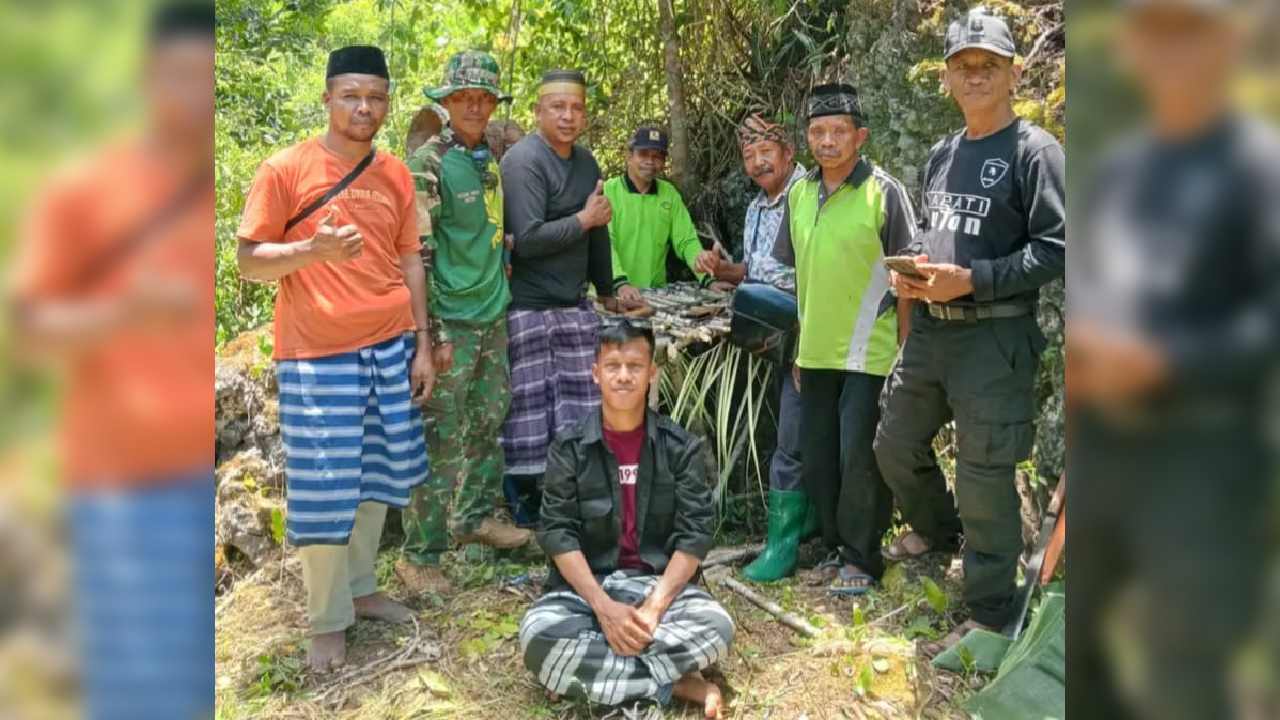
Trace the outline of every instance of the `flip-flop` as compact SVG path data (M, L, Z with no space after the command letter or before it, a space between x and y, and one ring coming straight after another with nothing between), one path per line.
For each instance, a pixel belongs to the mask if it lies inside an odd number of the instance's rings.
M829 587L829 591L834 595L848 597L858 596L868 593L876 583L875 578L856 566L846 565L838 570L837 575ZM856 585L850 583L861 583Z
M817 564L808 574L807 583L810 585L828 585L833 582L838 578L839 570L844 564L838 553L832 553L831 555Z
M887 562L898 562L923 556L933 550L933 543L927 538L914 531L908 531L898 536L888 545L882 548L882 555ZM911 552L906 546L904 540L911 535L917 535L924 543L924 550L919 552Z

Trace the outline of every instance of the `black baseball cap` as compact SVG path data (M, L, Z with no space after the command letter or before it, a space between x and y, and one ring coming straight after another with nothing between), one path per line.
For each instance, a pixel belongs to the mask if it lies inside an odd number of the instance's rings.
M669 140L667 133L661 129L653 126L642 126L636 130L628 145L629 150L648 149L658 150L664 154L668 152Z
M1004 20L990 13L987 9L980 7L970 11L962 18L953 22L948 28L944 45L944 60L964 50L972 48L982 49L1007 58L1013 58L1016 54L1016 49L1012 34Z

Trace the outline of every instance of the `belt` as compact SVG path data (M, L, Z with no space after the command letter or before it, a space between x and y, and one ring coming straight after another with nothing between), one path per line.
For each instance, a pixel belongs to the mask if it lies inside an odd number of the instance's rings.
M1013 318L1029 314L1033 311L1029 305L1021 304L981 304L971 305L928 303L926 307L929 316L941 320L975 322L981 320L997 318Z

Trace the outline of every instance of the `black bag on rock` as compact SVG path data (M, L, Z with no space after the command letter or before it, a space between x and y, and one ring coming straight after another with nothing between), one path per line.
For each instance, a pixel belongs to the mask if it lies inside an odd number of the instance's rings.
M732 315L729 339L732 343L758 356L782 366L789 365L794 356L794 348L798 333L798 311L796 297L771 285L762 283L744 283L735 291L731 306Z

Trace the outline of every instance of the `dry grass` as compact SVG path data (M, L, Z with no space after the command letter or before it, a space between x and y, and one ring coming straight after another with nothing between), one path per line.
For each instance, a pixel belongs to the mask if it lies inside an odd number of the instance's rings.
M239 579L218 601L217 654L218 718L398 720L483 718L581 720L625 715L568 701L551 704L521 663L515 629L541 578L541 563L522 564L509 558L481 564L451 557L447 569L458 588L453 596L408 599L419 613L421 642L439 648L439 658L377 677L367 672L322 698L327 682L301 670L305 652L303 589L296 560L277 562ZM794 718L963 718L956 705L980 679L936 673L915 654L911 636L934 636L952 620L926 603L919 576L930 576L955 598L959 583L948 570L946 556L934 556L893 570L879 591L856 601L830 597L822 587L808 585L803 575L759 590L822 629L819 638L804 640L738 595L711 581L710 588L737 621L738 633L731 656L711 672L725 689L730 718ZM377 665L415 640L414 629L361 622L349 632L348 668ZM390 571L395 551L387 550L379 560L380 577L391 594L403 598L403 589ZM665 718L697 718L697 709L678 706L666 710ZM814 561L814 548L807 546L802 564Z

